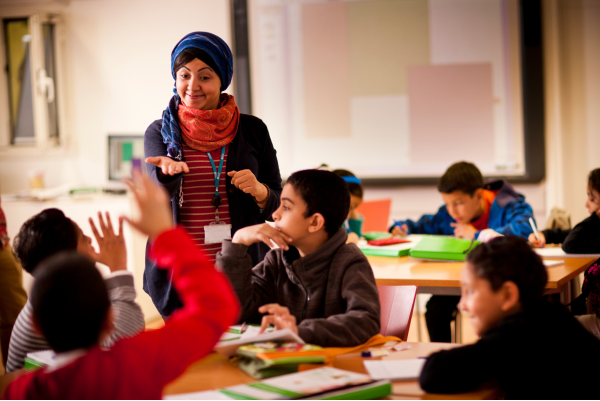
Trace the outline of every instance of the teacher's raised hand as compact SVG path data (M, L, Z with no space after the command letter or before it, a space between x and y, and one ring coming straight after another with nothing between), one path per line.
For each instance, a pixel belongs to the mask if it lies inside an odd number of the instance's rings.
M165 175L173 175L178 174L182 172L189 173L189 168L185 162L181 162L173 160L169 157L163 156L159 156L155 157L149 157L145 159L145 162L156 166L161 169L162 173Z

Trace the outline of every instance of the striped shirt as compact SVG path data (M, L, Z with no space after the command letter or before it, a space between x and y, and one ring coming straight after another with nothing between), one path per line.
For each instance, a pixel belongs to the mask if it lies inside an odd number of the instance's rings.
M5 248L9 241L6 224L6 221L4 213L2 209L0 207L0 250L2 250Z
M135 291L132 273L124 272L109 277L105 280L112 309L114 327L110 334L102 340L101 346L108 349L120 338L131 337L144 330L145 326L144 318L141 309L135 301ZM33 311L31 303L27 302L17 318L11 335L6 369L7 373L23 368L25 358L27 353L51 348L46 339L34 330L32 320Z
M180 210L180 221L198 245L204 249L210 258L214 262L216 258L216 253L221 250L221 243L209 244L204 243L205 238L204 227L215 221L215 213L216 209L212 202L215 192L215 183L213 169L206 152L197 151L183 144L185 160L190 170L189 174L184 172L183 181L183 204ZM224 160L219 183L219 195L222 204L218 207L219 219L227 224L231 224L226 187L226 165L229 146L225 150ZM217 172L221 155L221 148L210 152L214 162Z

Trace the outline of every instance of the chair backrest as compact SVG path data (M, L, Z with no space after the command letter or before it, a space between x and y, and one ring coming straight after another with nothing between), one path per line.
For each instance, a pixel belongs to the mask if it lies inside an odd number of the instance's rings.
M380 333L385 336L395 336L400 338L404 341L407 340L418 287L414 285L404 285L398 286L378 285L381 308L381 329Z
M358 213L364 216L364 221L362 227L362 232L379 231L387 231L388 229L389 219L391 207L391 199L383 199L381 200L365 201L357 208Z

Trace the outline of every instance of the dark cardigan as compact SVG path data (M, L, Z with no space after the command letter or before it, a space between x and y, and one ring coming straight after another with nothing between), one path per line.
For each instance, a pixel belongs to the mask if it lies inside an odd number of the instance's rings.
M596 213L592 213L590 216L579 223L572 229L563 230L561 229L548 229L542 231L545 237L547 243L562 244L562 248L566 253L581 254L588 254L600 253L600 219Z
M496 381L507 399L598 399L597 379L600 375L600 341L586 330L562 305L553 305L543 301L539 301L524 311L501 320L496 327L489 329L477 343L431 354L420 375L420 384L425 391L433 393L460 393L474 390L485 382Z
M270 197L262 213L251 195L244 193L231 184L231 177L227 176L226 184L232 228L232 236L238 229L263 222L279 207L282 183L276 153L271 141L266 125L260 119L250 115L240 114L240 121L237 134L229 145L226 168L226 172L250 169L260 182L266 184L270 189ZM151 297L160 314L167 317L182 305L167 275L167 270L157 268L154 262L146 258L146 265L143 278L143 288ZM166 176L155 165L146 164L148 175L163 186L170 195L174 221L178 224L180 220L177 194L181 183L182 175ZM145 157L166 156L167 145L163 142L161 132L162 120L156 120L147 128L144 139ZM248 251L254 265L262 261L269 248L263 243L252 245Z

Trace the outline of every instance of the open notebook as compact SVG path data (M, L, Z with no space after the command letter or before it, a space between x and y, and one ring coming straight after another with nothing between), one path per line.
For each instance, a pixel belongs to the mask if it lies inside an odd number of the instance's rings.
M600 253L592 254L570 254L565 252L559 247L546 247L544 248L535 248L536 253L537 253L542 257L549 257L572 258L580 258L589 257L600 258Z

